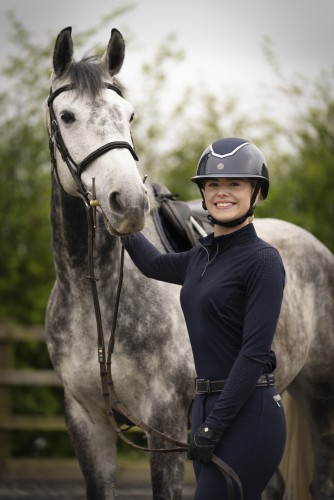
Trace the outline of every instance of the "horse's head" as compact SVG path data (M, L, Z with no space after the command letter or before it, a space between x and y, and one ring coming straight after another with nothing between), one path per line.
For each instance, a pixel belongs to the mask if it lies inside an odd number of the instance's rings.
M114 77L122 67L125 49L123 36L113 28L107 50L101 59L89 57L77 62L73 60L73 44L71 36L71 28L66 28L58 35L53 56L53 71L47 118L50 140L50 150L54 171L60 185L69 195L82 197L89 203L92 198L96 198L99 210L103 213L106 226L113 235L121 236L142 230L149 207L147 192L136 164L137 157L133 147L130 126L134 113L133 107L122 97L120 82Z

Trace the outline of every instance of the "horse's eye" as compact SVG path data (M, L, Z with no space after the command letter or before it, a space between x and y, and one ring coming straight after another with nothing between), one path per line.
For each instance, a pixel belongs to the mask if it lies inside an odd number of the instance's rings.
M132 113L132 114L129 121L130 121L130 124L132 122L135 116L135 113Z
M64 112L61 116L61 120L66 124L70 124L74 122L75 121L75 117L73 113L69 112Z

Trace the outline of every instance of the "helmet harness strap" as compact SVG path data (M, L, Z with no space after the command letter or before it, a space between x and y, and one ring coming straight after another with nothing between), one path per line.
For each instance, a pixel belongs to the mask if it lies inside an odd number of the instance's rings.
M208 220L213 224L216 224L225 227L234 227L240 225L253 215L256 207L254 205L261 188L261 181L258 181L254 189L250 202L250 206L247 212L241 217L232 221L224 222L219 221L210 215L207 216ZM202 188L200 188L200 192L202 197L202 206L204 210L208 210L207 209Z

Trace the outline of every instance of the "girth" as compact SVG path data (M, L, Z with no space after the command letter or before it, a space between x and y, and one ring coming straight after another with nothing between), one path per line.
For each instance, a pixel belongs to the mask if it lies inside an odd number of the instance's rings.
M216 392L221 392L224 388L226 380L213 380L195 379L195 388L196 394L206 394ZM257 382L256 387L271 387L275 385L274 375L272 373L268 374L264 374L260 376Z

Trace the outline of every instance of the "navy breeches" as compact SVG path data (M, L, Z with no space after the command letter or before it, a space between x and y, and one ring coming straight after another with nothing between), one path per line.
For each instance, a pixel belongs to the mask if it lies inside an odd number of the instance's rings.
M239 413L237 417L223 435L220 443L214 453L235 470L239 476L243 486L244 500L260 500L263 491L280 463L284 451L286 436L286 427L284 409L281 401L277 404L272 397L278 394L276 387L257 387L254 392ZM194 500L227 500L227 486L223 475L214 463L206 465L194 461L193 464L197 482ZM204 421L219 396L219 393L196 395L192 413L192 433L196 432L198 428ZM235 499L239 500L239 496L235 490Z

